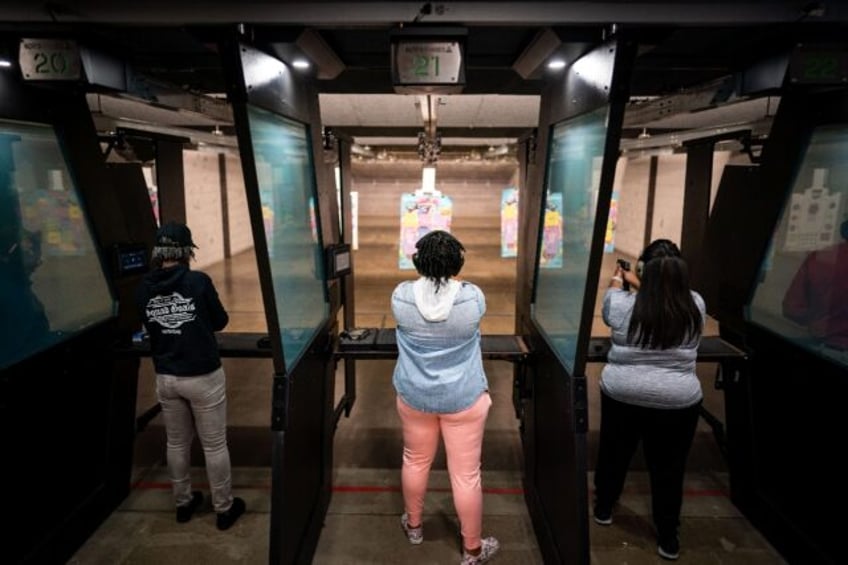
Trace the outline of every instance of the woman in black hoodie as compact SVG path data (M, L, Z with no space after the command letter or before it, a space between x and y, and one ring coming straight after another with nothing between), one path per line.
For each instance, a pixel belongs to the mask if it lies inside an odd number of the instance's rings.
M224 328L228 322L228 315L209 276L202 272L189 270L189 262L194 256L194 245L189 228L185 224L167 223L158 230L151 260L153 269L146 275L137 292L137 303L142 320L150 337L151 352L157 377L157 396L161 406L167 434L167 463L177 509L177 522L187 522L204 499L201 491L191 491L190 464L190 449L196 431L203 447L213 507L217 515L217 528L227 530L245 510L244 500L231 495L231 467L226 435L226 381L214 333Z

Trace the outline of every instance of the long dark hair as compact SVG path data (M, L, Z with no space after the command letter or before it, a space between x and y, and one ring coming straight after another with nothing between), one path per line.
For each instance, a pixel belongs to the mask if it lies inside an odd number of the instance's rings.
M439 230L434 230L420 238L416 244L417 251L412 258L417 271L421 275L435 282L437 289L451 277L456 276L460 271L464 263L464 254L465 249L462 245L454 236L447 232Z
M658 239L647 246L640 257L637 266L640 283L628 330L628 342L643 348L658 349L666 349L678 346L698 338L702 331L703 319L691 293L687 266L675 244L668 239Z

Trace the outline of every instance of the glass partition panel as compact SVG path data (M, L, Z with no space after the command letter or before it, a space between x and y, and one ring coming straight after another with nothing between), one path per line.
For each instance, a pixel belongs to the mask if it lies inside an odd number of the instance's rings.
M2 316L0 323L0 368L11 365L114 315L115 304L72 178L66 165L56 133L51 126L5 121L0 121L0 297Z
M326 295L323 253L316 217L316 193L311 146L307 126L260 109L248 106L248 113L272 277L283 348L287 370L292 367L329 315L329 306Z
M536 287L532 315L540 329L567 369L573 372L575 360L593 233L608 119L608 106L555 125L552 130L546 176L546 193L540 225L540 239L537 261Z
M750 321L822 356L848 366L848 247L848 161L845 157L848 146L848 125L820 127L814 130L784 205L783 212L760 270L760 274L746 314Z

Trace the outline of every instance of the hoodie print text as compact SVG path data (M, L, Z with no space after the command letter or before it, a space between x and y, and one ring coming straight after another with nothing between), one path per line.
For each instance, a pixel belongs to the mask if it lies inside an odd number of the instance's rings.
M162 334L181 334L180 326L196 319L194 299L183 297L178 291L167 295L159 295L150 299L146 306L146 316L149 321L157 323L163 327Z

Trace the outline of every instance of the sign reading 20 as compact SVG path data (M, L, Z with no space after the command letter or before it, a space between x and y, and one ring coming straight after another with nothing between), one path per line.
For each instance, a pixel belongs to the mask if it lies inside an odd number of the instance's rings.
M20 68L25 80L78 80L80 76L80 54L79 49L75 42L66 40L44 39L23 39L21 43L19 57Z

